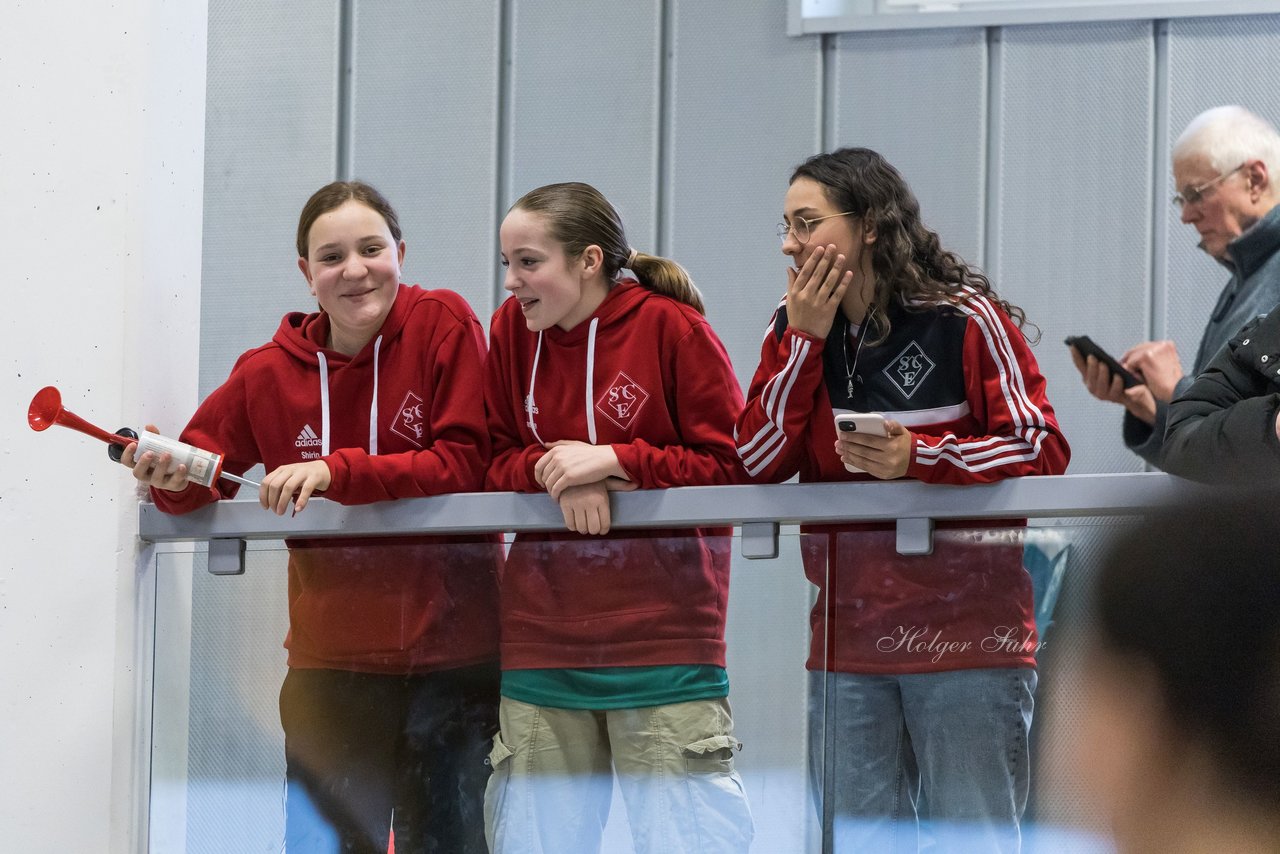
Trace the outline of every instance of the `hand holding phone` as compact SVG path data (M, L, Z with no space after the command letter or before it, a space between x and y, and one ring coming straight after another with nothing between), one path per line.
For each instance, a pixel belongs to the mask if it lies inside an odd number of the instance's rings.
M837 433L862 433L880 436L887 436L886 419L884 415L877 413L846 412L835 414L834 423ZM844 467L852 473L864 473L863 469L844 462Z
M1126 369L1117 360L1098 345L1088 336L1069 336L1064 340L1067 345L1074 348L1084 357L1092 356L1108 368L1111 373L1121 378L1123 385L1126 389L1145 384L1142 380Z

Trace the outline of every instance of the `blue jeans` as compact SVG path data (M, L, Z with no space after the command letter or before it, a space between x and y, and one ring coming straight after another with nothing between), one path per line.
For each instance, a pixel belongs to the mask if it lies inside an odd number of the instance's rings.
M1002 668L899 675L871 675L824 672L809 672L809 774L814 803L823 822L824 852L1014 852L1020 851L1020 821L1027 802L1030 775L1028 743L1037 673L1031 668Z

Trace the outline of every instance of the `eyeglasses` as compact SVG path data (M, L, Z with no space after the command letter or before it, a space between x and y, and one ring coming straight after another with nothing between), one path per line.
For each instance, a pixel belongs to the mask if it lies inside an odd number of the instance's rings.
M811 236L814 224L831 218L855 215L855 212L842 212L812 219L805 219L797 216L793 223L781 222L777 224L777 233L780 240L784 242L789 234L794 234L797 240L802 245L806 245Z
M1181 209L1190 204L1194 205L1201 202L1210 190L1230 176L1241 170L1247 165L1247 160L1231 170L1222 173L1209 181L1195 187L1187 187L1172 197L1172 202Z

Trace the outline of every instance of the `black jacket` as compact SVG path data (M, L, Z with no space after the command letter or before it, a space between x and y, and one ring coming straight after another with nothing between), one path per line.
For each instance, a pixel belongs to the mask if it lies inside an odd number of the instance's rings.
M1280 483L1280 443L1276 431L1277 413L1280 409L1280 307L1246 324L1185 391L1170 406L1163 467L1169 473L1205 482L1242 481Z
M1249 321L1280 305L1280 205L1276 205L1260 220L1229 244L1226 257L1221 263L1233 274L1220 295L1203 334L1190 374L1179 380L1174 391L1175 397L1185 395L1195 376L1207 370L1212 359L1223 351L1228 340ZM1157 400L1155 425L1149 425L1127 412L1124 416L1123 433L1126 446L1153 465L1167 471L1173 471L1164 462L1166 430L1169 416L1169 406Z

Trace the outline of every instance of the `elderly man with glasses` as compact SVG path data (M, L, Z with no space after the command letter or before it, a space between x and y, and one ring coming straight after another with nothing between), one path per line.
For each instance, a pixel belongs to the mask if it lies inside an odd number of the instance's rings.
M1148 462L1162 469L1169 402L1189 389L1193 379L1246 323L1280 305L1280 148L1280 133L1269 123L1239 106L1222 106L1207 111L1195 117L1175 143L1172 154L1174 178L1179 191L1173 198L1183 222L1194 226L1200 238L1199 247L1232 272L1205 327L1191 374L1185 376L1175 345L1171 340L1144 342L1126 351L1120 364L1144 382L1125 390L1122 379L1095 358L1072 348L1073 359L1091 395L1125 406L1123 434L1126 445Z

